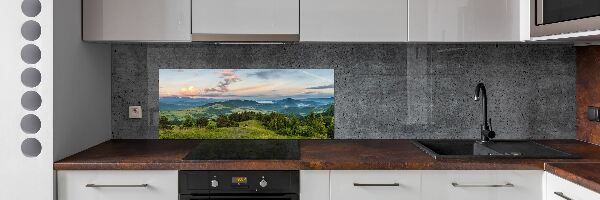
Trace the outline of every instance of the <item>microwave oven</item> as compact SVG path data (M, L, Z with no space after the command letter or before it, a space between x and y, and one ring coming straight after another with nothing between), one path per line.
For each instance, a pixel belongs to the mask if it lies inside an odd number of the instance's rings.
M532 23L531 28L531 37L538 37L574 33L600 30L600 0L531 0L531 19Z

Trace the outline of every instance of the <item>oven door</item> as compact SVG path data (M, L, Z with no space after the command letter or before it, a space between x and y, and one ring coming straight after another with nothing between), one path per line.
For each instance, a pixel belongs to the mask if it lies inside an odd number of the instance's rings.
M531 0L532 14L532 28L531 32L534 37L553 35L596 30L600 29L600 0Z
M180 196L179 200L206 200L210 199L225 200L299 200L299 198L297 194L286 194L282 195L233 195L229 196L225 195L214 196L210 196L188 195L180 195Z

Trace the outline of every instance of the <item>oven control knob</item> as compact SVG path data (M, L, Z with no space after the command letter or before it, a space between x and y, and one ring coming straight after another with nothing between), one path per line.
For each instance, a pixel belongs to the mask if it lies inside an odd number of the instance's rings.
M216 180L211 180L211 187L215 188L219 186L219 182Z
M267 187L268 183L266 180L262 179L259 183L260 186L264 188L265 187Z

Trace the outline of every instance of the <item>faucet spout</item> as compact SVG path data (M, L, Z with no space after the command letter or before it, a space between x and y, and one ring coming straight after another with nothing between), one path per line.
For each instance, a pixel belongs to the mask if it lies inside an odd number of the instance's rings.
M481 125L481 140L482 142L486 142L495 137L495 133L491 128L490 124L488 124L487 109L487 95L485 85L482 83L478 83L476 87L474 99L476 101L482 101L482 116L483 122ZM491 123L491 118L490 121Z

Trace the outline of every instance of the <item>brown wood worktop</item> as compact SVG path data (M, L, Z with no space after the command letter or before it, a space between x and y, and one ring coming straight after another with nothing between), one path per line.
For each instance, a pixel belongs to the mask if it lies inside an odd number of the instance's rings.
M300 142L301 160L233 160L187 161L181 159L198 144L198 140L111 140L54 163L55 170L302 170L306 169L357 170L397 169L416 170L497 170L505 169L510 170L542 170L546 162L600 162L600 146L590 144L575 140L543 140L538 142L575 155L582 159L559 160L521 159L482 159L476 160L470 159L436 160L431 157L412 144L409 140L304 140Z
M567 162L563 163L546 163L545 170L562 178L580 185L596 192L600 193L600 162L588 163L580 163Z

